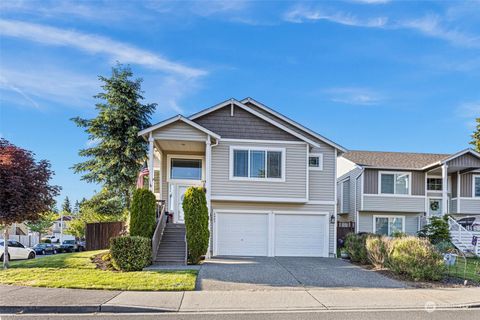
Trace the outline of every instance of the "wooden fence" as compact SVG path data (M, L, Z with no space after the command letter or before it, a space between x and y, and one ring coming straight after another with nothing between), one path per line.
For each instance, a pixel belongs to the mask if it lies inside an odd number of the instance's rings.
M90 223L86 224L86 229L85 233L86 239L86 250L96 250L105 249L109 248L111 238L119 236L124 232L125 226L125 222L103 222L99 223Z
M355 222L341 222L339 221L337 225L337 242L340 248L341 246L342 248L346 235L349 233L355 232Z

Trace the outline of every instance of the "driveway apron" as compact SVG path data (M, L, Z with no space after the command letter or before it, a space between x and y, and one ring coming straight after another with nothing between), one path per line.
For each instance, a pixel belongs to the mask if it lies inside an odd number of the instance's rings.
M254 290L280 290L284 289L297 290L329 288L405 288L404 284L398 281L393 280L372 271L366 270L339 259L327 258L287 257L217 257L204 262L200 270L197 280L197 290L217 291Z

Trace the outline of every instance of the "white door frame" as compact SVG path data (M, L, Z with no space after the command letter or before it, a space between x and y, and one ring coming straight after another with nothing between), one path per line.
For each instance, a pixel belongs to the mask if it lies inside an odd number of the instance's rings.
M179 219L179 206L178 195L179 187L186 187L197 186L197 187L202 185L201 181L197 182L178 182L170 181L169 184L169 189L170 191L172 186L173 188L173 194L171 198L172 203L171 206L172 209L174 214L174 223L179 223L183 224L184 222L185 221L180 222Z
M432 197L427 197L428 201L428 211L427 215L429 218L432 217L431 212L430 205L430 201L433 200L438 200L440 202L440 206L443 206L443 204L442 197L440 196L430 196ZM444 211L444 209L443 207L439 210L441 216Z

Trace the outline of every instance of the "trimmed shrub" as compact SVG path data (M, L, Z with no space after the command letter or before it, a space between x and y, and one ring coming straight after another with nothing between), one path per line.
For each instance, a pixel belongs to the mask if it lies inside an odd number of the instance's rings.
M351 261L356 262L363 264L368 264L369 260L367 254L366 245L365 247L366 240L369 235L368 233L363 233L357 234L353 233L349 233L346 237L345 242L345 251L349 254Z
M445 219L437 217L432 217L429 223L427 224L418 232L418 236L424 238L428 238L432 244L435 244L446 241L449 242L451 240L448 223Z
M141 188L143 189L136 189L133 194L133 197L130 209L130 236L139 236L149 238L151 239L154 233L156 225L156 200L155 196L151 191Z
M151 239L137 236L125 236L123 237L118 237L110 239L110 250L112 263L115 269L123 271L140 271L151 263Z
M371 235L367 237L365 245L366 249L367 255L369 262L377 268L384 268L387 262L389 253L389 249L391 240L384 236L375 236Z
M210 234L208 226L209 226L209 215L206 201L206 197L204 189L199 187L191 187L186 190L184 197L183 204L185 219L186 234L190 261L196 265L207 252Z
M392 239L391 251L388 260L388 266L393 272L406 275L416 281L423 280L440 280L443 276L445 268L442 256L427 239L423 239L411 236L407 237Z

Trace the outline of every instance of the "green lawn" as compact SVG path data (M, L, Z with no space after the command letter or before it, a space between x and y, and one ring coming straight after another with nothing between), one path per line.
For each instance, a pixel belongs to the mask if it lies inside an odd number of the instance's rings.
M480 258L466 258L467 265L465 270L465 260L459 257L455 266L450 268L447 273L451 276L457 277L462 279L466 279L474 281L480 283Z
M53 255L48 257L29 260L12 262L9 270L0 270L0 284L42 287L88 289L121 290L140 291L173 291L194 290L196 281L197 271L192 270L178 271L158 271L124 272L103 271L96 268L95 264L91 262L91 257L103 251L85 252Z

